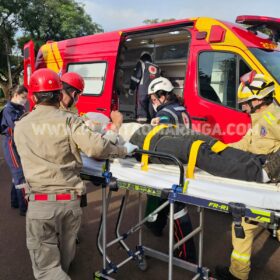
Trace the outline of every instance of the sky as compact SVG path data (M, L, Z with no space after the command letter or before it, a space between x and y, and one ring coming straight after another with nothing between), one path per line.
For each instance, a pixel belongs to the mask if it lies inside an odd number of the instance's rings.
M256 15L269 16L279 18L280 16L280 0L231 0L180 0L123 0L77 0L77 2L84 4L86 12L91 16L93 21L100 24L105 31L119 30L120 29L142 25L144 20L157 18L162 19L167 19L171 18L180 19L201 16L213 17L219 19L234 22L237 15Z

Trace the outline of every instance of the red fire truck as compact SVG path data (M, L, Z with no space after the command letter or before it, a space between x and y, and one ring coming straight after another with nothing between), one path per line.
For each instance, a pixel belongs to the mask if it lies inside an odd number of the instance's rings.
M245 133L250 125L250 119L248 115L240 111L236 99L236 95L240 76L254 69L258 72L270 76L275 82L277 95L275 100L280 101L279 87L280 81L280 48L278 43L280 35L280 19L256 16L238 16L235 23L230 23L210 18L194 18L137 27L118 31L75 38L57 42L48 42L40 47L35 60L34 49L32 41L25 45L24 52L24 80L27 87L31 73L37 69L47 67L61 74L70 71L78 72L85 78L85 90L77 105L80 114L88 112L101 112L109 116L111 110L118 109L123 113L126 121L135 121L135 96L128 95L130 79L134 67L142 52L146 51L152 54L154 62L160 66L163 75L171 80L175 86L175 91L184 98L184 103L192 119L194 129L213 136L225 142L231 142L239 140Z

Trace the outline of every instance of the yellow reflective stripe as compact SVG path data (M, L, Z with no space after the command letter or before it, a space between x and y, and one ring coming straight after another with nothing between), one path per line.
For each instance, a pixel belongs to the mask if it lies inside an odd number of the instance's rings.
M62 69L63 63L58 46L57 42L53 42L55 43L50 43L43 45L41 49L47 68L48 68L56 72L57 73Z
M265 115L263 117L268 124L272 125L272 123L270 119Z
M214 153L218 153L222 151L228 147L228 145L220 141L218 141L213 145L212 145L211 149Z
M266 217L270 217L271 215L271 213L270 212L257 209L250 209L252 213L253 213L257 215L261 215Z
M189 178L194 178L194 171L196 163L198 152L201 145L202 144L205 142L201 140L194 141L191 147L190 152L189 159L186 171L186 177Z
M249 263L250 261L250 255L248 254L240 254L238 251L234 250L233 251L231 255L232 258L245 263Z
M266 121L268 124L272 125L272 122L276 120L276 117L270 112L266 112L263 116L263 117Z
M149 150L150 148L150 143L152 138L161 130L168 127L168 125L162 124L157 126L156 126L149 132L145 138L143 146L144 151L145 150ZM143 171L147 171L148 169L148 156L147 154L143 154L141 160L141 168Z
M270 223L271 221L271 219L269 218L263 217L257 216L259 217L253 218L253 219L258 221L266 223Z
M271 112L267 112L268 117L273 120L276 120L276 118Z

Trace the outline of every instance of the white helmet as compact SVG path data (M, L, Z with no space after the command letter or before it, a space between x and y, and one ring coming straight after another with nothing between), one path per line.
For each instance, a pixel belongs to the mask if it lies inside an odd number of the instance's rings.
M152 95L161 90L167 92L171 92L174 88L170 81L166 78L162 77L159 77L155 79L149 84L148 91L148 95Z

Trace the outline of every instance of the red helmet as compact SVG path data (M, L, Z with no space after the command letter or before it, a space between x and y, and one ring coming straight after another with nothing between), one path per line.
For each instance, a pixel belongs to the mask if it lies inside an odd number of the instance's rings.
M61 78L61 81L80 91L81 93L84 89L84 79L78 74L74 72L68 72L64 74L63 74Z
M42 92L57 91L62 89L62 84L58 75L53 71L47 68L37 69L31 76L30 79L29 87L30 89L33 93Z

